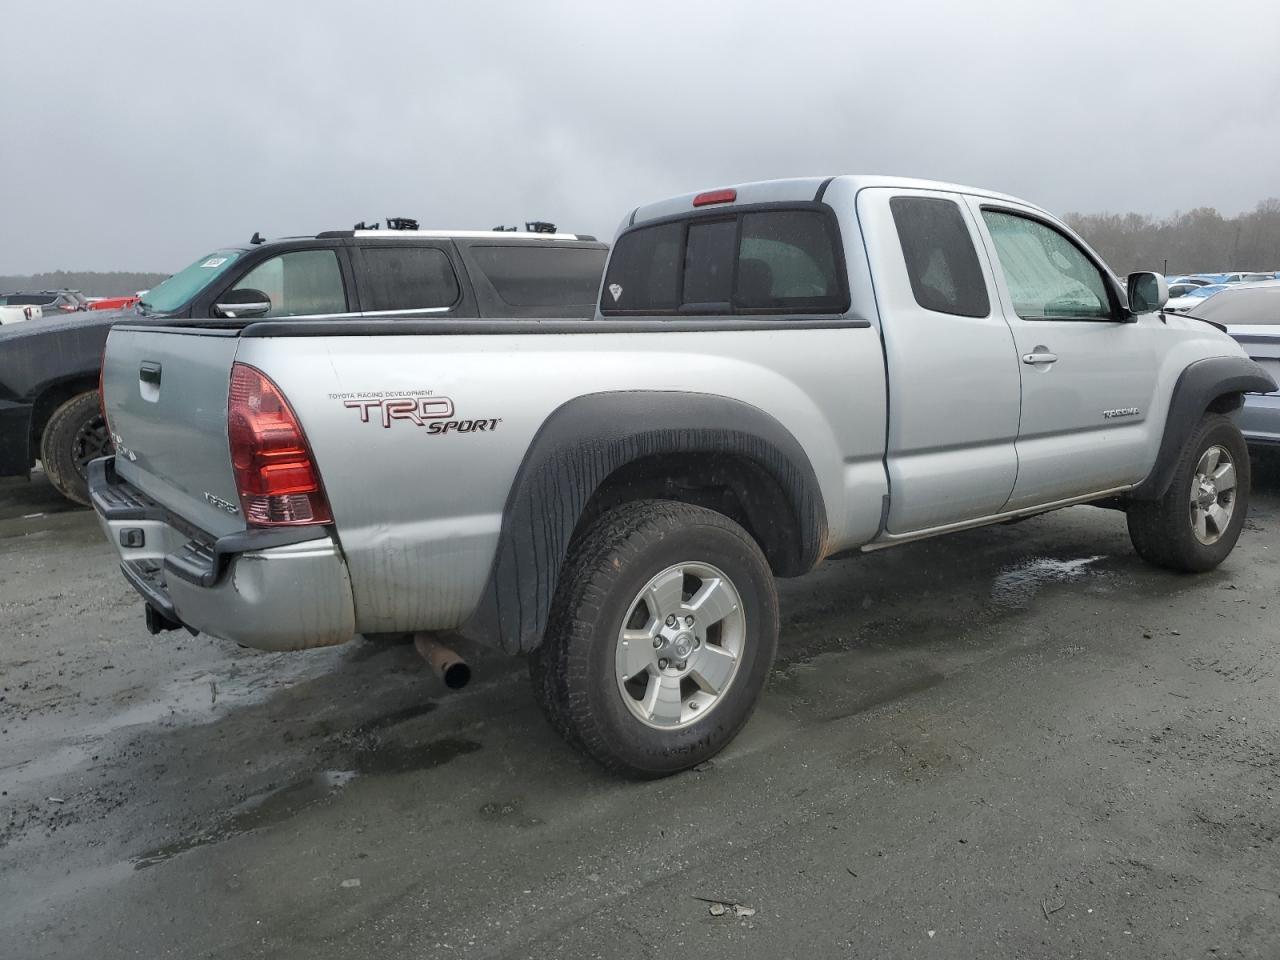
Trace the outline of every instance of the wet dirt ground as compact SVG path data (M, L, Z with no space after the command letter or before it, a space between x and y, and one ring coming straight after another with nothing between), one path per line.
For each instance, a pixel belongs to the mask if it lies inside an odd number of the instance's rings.
M361 642L309 654L266 655L179 632L150 637L90 513L62 504L42 479L0 486L0 955L17 958L214 957L719 958L1280 957L1280 598L1280 467L1262 463L1250 522L1234 555L1214 574L1180 577L1147 567L1131 552L1121 515L1088 507L829 564L807 579L783 583L781 653L763 704L741 737L707 769L644 785L612 780L560 742L539 716L521 662L469 650L476 679L464 692L448 694L408 646ZM714 917L710 901L741 905Z

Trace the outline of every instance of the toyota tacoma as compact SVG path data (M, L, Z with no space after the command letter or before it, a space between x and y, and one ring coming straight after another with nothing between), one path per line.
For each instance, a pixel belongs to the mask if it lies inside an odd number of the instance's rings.
M845 176L753 183L676 197L636 208L622 220L590 318L564 319L537 308L552 278L531 264L506 319L478 317L472 263L490 258L502 235L452 240L358 232L273 259L221 254L196 267L218 276L201 289L183 275L159 288L181 316L117 324L108 338L104 372L105 415L116 453L92 464L91 499L154 628L180 627L275 651L342 643L359 634L459 634L528 657L535 691L553 725L571 742L618 774L654 778L696 765L722 749L745 724L769 674L779 631L775 577L798 577L835 554L873 551L1082 503L1123 511L1136 553L1171 571L1209 571L1233 550L1248 511L1250 462L1235 419L1245 393L1274 391L1275 382L1215 325L1161 312L1168 288L1157 273L1131 274L1124 290L1100 258L1057 218L1028 202L985 190L917 180ZM407 259L415 259L413 297L386 293ZM307 300L302 316L274 316L280 296Z

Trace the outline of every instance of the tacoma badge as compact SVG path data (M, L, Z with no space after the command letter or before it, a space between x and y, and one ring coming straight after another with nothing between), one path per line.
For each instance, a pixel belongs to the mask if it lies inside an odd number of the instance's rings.
M230 514L235 514L239 513L239 508L235 505L226 500L206 491L203 495L207 502L211 505Z

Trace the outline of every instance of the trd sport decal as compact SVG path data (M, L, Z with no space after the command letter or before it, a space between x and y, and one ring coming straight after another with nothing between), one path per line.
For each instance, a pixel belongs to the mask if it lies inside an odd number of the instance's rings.
M404 421L414 426L425 428L426 434L439 435L451 433L493 432L501 422L503 418L455 419L455 406L451 398L434 395L431 391L406 392L371 392L329 394L331 399L341 400L345 407L356 410L362 423L378 423L385 429L390 429L393 421Z

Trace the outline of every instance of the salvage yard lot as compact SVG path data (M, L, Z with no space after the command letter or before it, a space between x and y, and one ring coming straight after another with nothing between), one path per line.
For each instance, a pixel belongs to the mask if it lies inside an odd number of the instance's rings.
M539 715L521 663L467 649L477 679L464 693L448 695L409 646L359 642L303 655L267 655L180 632L151 637L90 512L68 508L41 479L0 487L0 791L0 940L12 957L458 956L463 957L1275 957L1280 949L1280 709L1277 705L1280 467L1259 467L1251 518L1235 552L1217 572L1192 578L1151 569L1133 554L1120 514L1085 507L827 565L809 578L783 583L780 656L766 695L747 731L707 768L648 785L613 780L559 741ZM752 916L711 915L712 900L754 908Z

